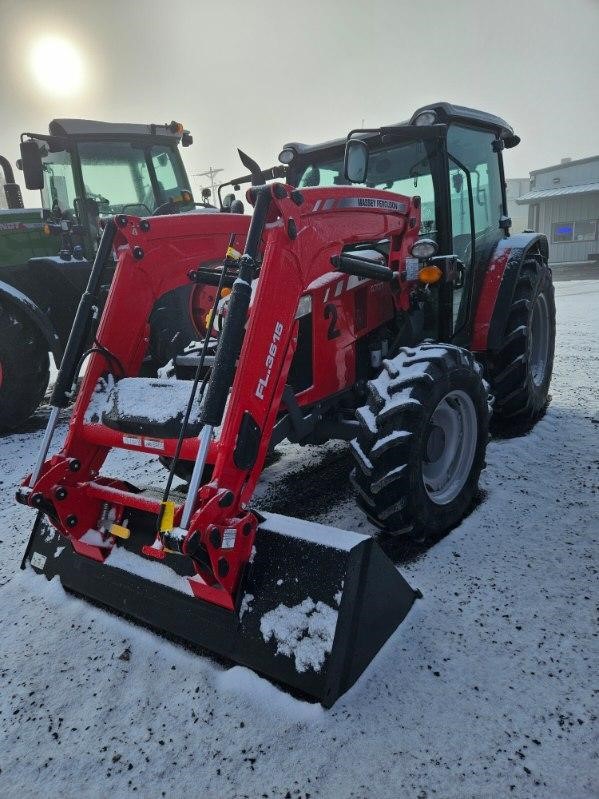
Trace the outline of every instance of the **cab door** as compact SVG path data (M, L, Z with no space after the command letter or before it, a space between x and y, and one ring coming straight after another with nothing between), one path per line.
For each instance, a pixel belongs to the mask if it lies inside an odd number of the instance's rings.
M453 320L454 340L458 343L468 340L468 331L471 320L474 288L499 240L505 235L500 223L505 215L505 196L500 159L500 140L489 131L452 124L447 131L447 144L449 168L449 188L453 252L459 259L458 274L453 293Z

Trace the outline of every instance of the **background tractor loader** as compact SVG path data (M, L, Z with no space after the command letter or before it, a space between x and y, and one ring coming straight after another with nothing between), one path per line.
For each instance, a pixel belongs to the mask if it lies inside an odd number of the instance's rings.
M49 380L49 352L58 367L80 298L85 287L100 234L100 219L121 212L147 215L194 209L189 180L177 148L191 144L192 138L179 122L162 125L117 124L75 119L52 120L48 134L22 134L22 166L27 188L41 191L42 209L26 209L10 163L0 157L8 210L0 210L0 430L17 427L33 413L44 396ZM185 291L165 299L162 307L155 310L152 355L158 363L171 357L168 347L174 333L169 327L169 315L184 316L186 307Z
M442 103L419 110L408 123L351 132L347 139L318 146L288 145L280 156L288 167L288 183L263 184L265 173L245 157L255 184L246 194L255 213L143 218L122 214L107 223L52 396L53 409L37 463L16 495L39 513L23 561L71 590L147 624L253 668L330 704L353 684L406 614L417 596L371 537L252 509L252 496L269 452L284 439L311 446L333 439L350 441L356 464L351 476L359 505L388 536L413 535L420 540L454 526L470 509L484 461L492 405L504 419L537 418L546 403L553 356L555 307L545 239L535 234L509 236L501 154L519 141L505 121L485 113ZM174 375L145 379L141 373L151 310L165 293L192 284L191 314L204 341L199 348L173 358ZM85 344L84 332L113 247L119 255L115 273L64 444L57 455L47 457L59 409L67 405ZM171 466L164 485L153 489L109 476L101 469L112 448L159 455ZM173 478L180 463L189 465L187 486L173 491Z

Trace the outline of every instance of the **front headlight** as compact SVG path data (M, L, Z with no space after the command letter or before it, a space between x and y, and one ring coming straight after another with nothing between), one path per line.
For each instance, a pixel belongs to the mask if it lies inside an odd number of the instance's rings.
M419 126L426 126L435 124L437 120L436 112L431 110L427 110L420 113L414 120L414 125Z
M278 157L279 162L286 165L290 164L295 156L295 151L291 148L284 148L280 153Z
M427 260L435 255L438 249L438 245L433 239L423 238L415 242L410 251L412 256L421 261Z

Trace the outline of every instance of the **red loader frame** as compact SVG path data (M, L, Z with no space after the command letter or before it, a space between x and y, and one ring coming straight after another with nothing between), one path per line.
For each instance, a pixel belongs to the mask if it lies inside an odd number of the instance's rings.
M394 304L405 304L411 286L398 277L419 231L419 201L381 191L349 188L306 189L301 195L288 186L273 184L254 193L265 212L254 214L251 229L257 250L244 256L253 266L263 252L259 275L228 404L218 439L209 442L206 462L214 465L211 481L199 487L188 527L180 531L183 506L174 507L174 529L161 538L167 550L193 556L202 547L210 560L193 559L197 577L189 580L195 596L233 610L244 567L250 558L258 517L247 507L262 469L297 343L299 298L309 296L313 309L323 309L331 299L334 311L313 313L315 358L314 384L296 398L304 406L351 387L355 380L355 341L394 315ZM150 311L161 294L186 283L189 271L222 255L232 233L244 240L249 219L232 215L179 216L151 219L122 218L114 240L117 267L97 335L102 350L93 353L78 395L65 444L59 453L46 462L27 495L30 504L44 508L61 534L67 536L77 553L102 562L116 543L109 531L90 544L88 532L101 529L100 521L108 505L118 525L131 507L160 516L161 502L137 493L131 485L98 475L111 446L170 456L174 455L176 439L133 438L102 425L86 422L84 416L98 380L107 371L106 350L128 377L138 375L148 341ZM391 244L387 282L353 278L331 269L331 262L348 246L387 238ZM185 459L196 460L199 439L186 438L181 453ZM352 290L366 292L361 301L365 312L356 323ZM163 559L165 549L144 547L144 553ZM231 298L231 315L236 286L244 283L240 273ZM219 348L226 347L224 332L230 323L228 318Z

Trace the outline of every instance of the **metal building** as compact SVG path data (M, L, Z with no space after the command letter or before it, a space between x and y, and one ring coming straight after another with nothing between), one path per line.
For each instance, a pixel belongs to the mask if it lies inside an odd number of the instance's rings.
M522 232L529 227L528 222L528 209L526 205L521 205L517 204L517 199L530 192L530 178L506 178L506 193L508 213L512 221L511 232L516 233Z
M566 158L558 165L536 170L530 173L530 191L516 199L516 204L527 204L529 210L528 225L530 229L544 233L548 238L550 247L549 260L552 264L580 263L591 260L599 260L598 228L599 224L599 155L574 161Z

